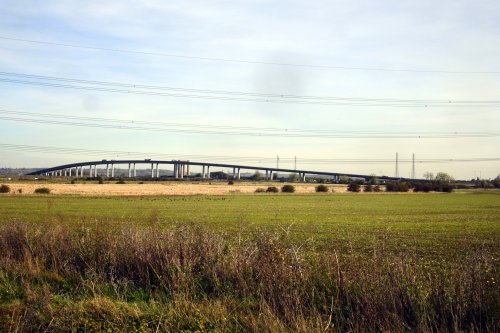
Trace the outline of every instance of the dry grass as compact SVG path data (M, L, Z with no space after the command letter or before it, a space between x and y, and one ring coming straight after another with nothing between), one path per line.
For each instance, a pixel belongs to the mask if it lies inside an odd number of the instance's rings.
M320 252L310 243L296 244L288 238L286 233L274 234L257 233L249 237L228 240L225 234L209 232L198 227L181 227L174 229L158 229L153 219L149 228L120 227L102 225L73 225L51 222L39 224L9 223L0 226L0 330L21 332L36 331L141 331L225 332L242 331L265 332L322 332L372 332L389 331L393 332L496 331L500 328L498 312L498 289L494 283L498 267L493 254L486 248L471 249L465 258L456 265L440 270L429 269L416 253L387 250L382 243L367 253L349 254L334 245Z
M136 183L122 184L91 184L87 183L75 184L56 184L44 183L43 186L49 188L52 194L96 195L110 196L135 195L224 195L234 193L254 193L257 188L267 186L266 184L252 183L236 183L233 185L227 185L227 183L215 183L211 184L205 183L193 183L167 182L165 183L150 183L140 184ZM14 182L9 184L12 190L10 195L32 195L35 189L43 185L35 183ZM315 193L315 184L294 184L297 193ZM335 186L335 193L346 193L346 186ZM280 187L284 184L278 183L275 184ZM22 193L18 193L20 188Z

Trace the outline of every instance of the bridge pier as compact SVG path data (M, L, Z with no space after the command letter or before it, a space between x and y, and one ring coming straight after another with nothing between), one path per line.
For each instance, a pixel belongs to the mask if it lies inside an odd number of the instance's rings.
M210 167L208 164L207 169L207 178L210 179L211 178Z
M111 166L111 177L114 178L115 176L115 168L113 163Z
M205 179L206 178L205 175L206 177L205 172L205 165L203 165L202 168L202 179Z
M156 178L159 178L160 176L159 167L159 163L156 163Z
M189 161L188 160L187 167L187 177L189 178L191 175L191 173Z
M240 168L237 168L237 172L236 179L239 180L240 180L241 176L240 172Z
M128 178L131 178L131 163L128 163Z
M133 163L133 177L136 178L136 163Z

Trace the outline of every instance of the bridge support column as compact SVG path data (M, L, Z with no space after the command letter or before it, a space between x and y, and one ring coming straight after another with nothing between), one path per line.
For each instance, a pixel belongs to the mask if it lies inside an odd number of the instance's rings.
M115 167L113 163L111 166L111 177L114 178L115 176Z
M128 178L131 178L131 163L128 163Z
M202 179L205 179L206 177L205 170L206 172L205 168L205 165L203 165L202 168Z
M159 178L160 176L159 163L156 163L156 178Z
M183 177L187 176L187 164L183 164Z
M151 165L151 178L154 178L154 166L152 162Z
M207 178L210 179L211 177L210 170L210 166L207 166Z
M273 179L273 172L271 169L269 172L269 180L272 181Z
M183 179L184 178L185 170L185 166L184 164L180 164L179 167L180 179Z
M72 175L72 170L71 166L68 170L69 177L73 176Z
M241 177L240 168L237 168L237 172L236 179L239 180L240 180Z
M106 164L106 177L109 178L109 164Z
M133 177L136 178L136 163L133 163Z
M191 176L190 165L188 160L187 169L187 177L190 177Z
M306 182L306 175L304 172L302 175L302 181L305 182Z

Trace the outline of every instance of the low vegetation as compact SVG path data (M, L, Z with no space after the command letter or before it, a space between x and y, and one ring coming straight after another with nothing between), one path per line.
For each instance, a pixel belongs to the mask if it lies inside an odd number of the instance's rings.
M52 191L48 188L46 187L42 187L40 188L36 188L34 191L35 194L50 194L51 192Z
M214 233L195 226L169 229L108 226L104 224L72 225L54 222L49 225L17 223L8 223L0 226L0 293L3 305L0 309L0 326L1 330L30 331L260 331L350 331L367 332L390 331L494 331L498 322L495 276L496 262L487 249L479 245L469 250L459 263L442 271L431 271L417 253L393 251L381 244L372 248L369 253L351 256L335 245L319 250L311 243L294 243L283 233L256 233L232 243L223 233Z
M266 192L271 193L278 193L279 191L279 189L277 187L273 186L269 186L266 190Z
M361 187L359 183L357 182L351 182L348 184L347 191L352 192L360 192Z
M321 185L316 186L315 191L318 192L329 192L329 190L328 186L320 184Z
M11 332L109 331L118 332L227 332L242 331L265 332L380 332L429 331L497 332L500 323L498 293L500 242L498 193L477 192L468 194L442 194L326 195L280 195L91 197L85 196L0 196L0 331Z
M295 187L292 185L288 185L290 184L282 186L281 191L281 192L286 193L294 193L295 191Z
M0 187L0 193L9 193L11 189L10 190L10 186L3 184Z

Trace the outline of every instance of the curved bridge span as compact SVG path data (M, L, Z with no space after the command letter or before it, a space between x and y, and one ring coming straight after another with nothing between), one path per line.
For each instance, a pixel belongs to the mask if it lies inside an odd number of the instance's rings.
M368 180L374 177L371 175L366 175L343 173L319 171L266 167L219 163L201 162L177 160L159 160L145 159L141 160L134 159L128 160L106 160L82 162L62 165L39 170L26 175L42 175L54 177L62 177L66 176L75 177L96 177L99 175L109 177L115 177L115 165L125 165L128 169L128 178L136 177L136 165L147 165L146 169L151 169L151 178L160 178L160 168L170 166L171 177L175 179L192 178L192 166L201 170L195 174L200 174L202 179L211 179L211 172L210 168L221 168L232 169L232 176L236 179L240 179L241 170L254 171L261 171L265 180L272 180L275 173L299 174L299 181L306 181L306 176L325 176L338 181L341 176L346 176L352 178L360 178ZM376 176L381 180L410 180L406 178L399 178L383 176Z

